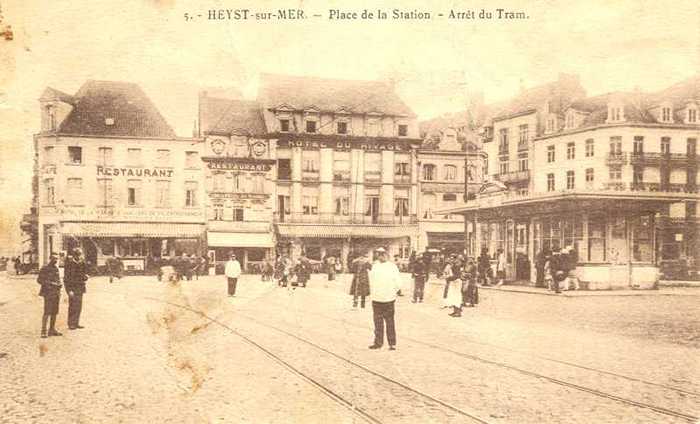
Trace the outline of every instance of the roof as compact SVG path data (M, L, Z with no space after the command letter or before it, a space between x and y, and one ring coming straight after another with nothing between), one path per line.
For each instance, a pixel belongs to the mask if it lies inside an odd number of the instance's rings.
M73 96L58 90L51 87L47 87L41 95L40 100L45 101L54 100L58 100L66 103L73 104L74 100Z
M548 101L551 113L561 113L575 100L585 96L585 91L581 85L578 76L574 75L561 74L558 80L523 90L516 96L505 104L493 114L494 119L502 118L532 110L540 110Z
M60 127L58 133L80 135L144 137L175 138L175 133L155 106L138 85L128 82L106 81L98 81L90 80L85 83L72 98L74 107ZM107 119L113 119L113 124L107 125Z
M673 103L675 108L682 108L689 101L700 101L700 73L694 76L673 85L652 95L653 101L658 104L664 101L669 101Z
M266 130L261 108L258 102L236 99L228 99L213 97L209 97L204 95L199 98L200 114L200 128L203 134L212 133L219 133L241 135L260 135L265 134Z
M389 83L380 81L343 80L314 77L291 76L274 74L262 74L258 96L259 102L267 109L286 106L296 110L304 110L315 109L321 112L336 112L344 110L350 113L360 114L369 113L377 113L385 115L415 117L414 112L403 102Z

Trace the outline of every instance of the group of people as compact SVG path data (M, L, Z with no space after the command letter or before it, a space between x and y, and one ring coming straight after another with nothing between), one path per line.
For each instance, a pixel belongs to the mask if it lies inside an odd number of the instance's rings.
M540 287L545 287L556 293L561 293L562 290L580 290L579 281L575 273L576 265L578 261L578 256L576 251L572 246L568 246L563 249L544 250L538 253L536 259L536 285Z
M44 299L44 309L42 319L41 337L62 336L56 329L56 320L59 310L61 288L64 288L69 298L68 305L68 316L67 323L70 330L80 329L84 328L80 323L83 296L86 291L86 283L89 277L87 272L88 268L81 250L75 249L65 258L63 282L61 280L58 264L58 258L57 254L51 254L48 263L40 269L37 280L41 287L39 293Z

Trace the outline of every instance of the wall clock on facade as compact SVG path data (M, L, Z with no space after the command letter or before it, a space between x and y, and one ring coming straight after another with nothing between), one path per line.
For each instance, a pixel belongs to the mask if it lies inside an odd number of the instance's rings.
M252 151L254 156L258 157L264 155L265 151L266 151L266 147L265 143L259 141L252 144Z
M222 154L225 148L225 143L221 140L215 140L211 142L211 146L212 150L215 154L220 155Z

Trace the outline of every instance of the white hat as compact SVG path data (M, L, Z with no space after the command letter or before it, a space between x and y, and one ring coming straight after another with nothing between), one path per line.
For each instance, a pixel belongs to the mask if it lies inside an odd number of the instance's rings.
M382 247L378 247L380 248L375 249L375 252L381 253L385 253L387 251Z

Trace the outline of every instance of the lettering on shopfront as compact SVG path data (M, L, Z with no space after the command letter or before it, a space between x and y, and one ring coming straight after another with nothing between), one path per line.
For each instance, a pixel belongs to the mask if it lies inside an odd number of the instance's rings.
M171 178L174 171L170 169L128 168L106 167L97 165L97 176L115 176L138 177L148 177Z
M65 218L70 217L80 219L113 220L117 219L149 221L154 220L183 219L200 221L203 217L203 212L199 209L190 210L182 209L131 208L110 207L100 208L89 208L63 207L56 210L57 214Z
M313 141L291 140L279 140L279 147L299 147L307 149L311 149L330 148L340 150L358 149L372 151L388 150L393 151L402 151L409 150L410 146L408 144L396 142L385 142L381 143L377 142L353 142L341 141L335 142Z
M271 164L242 163L218 161L211 161L206 165L211 169L225 170L244 171L263 172L267 172L271 170Z

